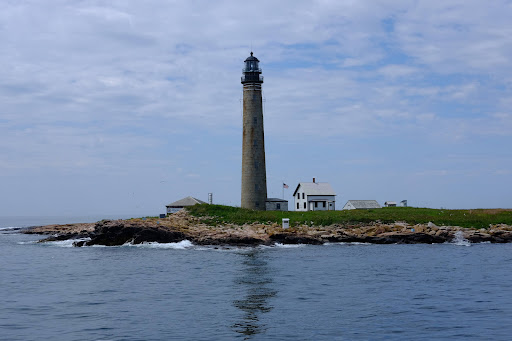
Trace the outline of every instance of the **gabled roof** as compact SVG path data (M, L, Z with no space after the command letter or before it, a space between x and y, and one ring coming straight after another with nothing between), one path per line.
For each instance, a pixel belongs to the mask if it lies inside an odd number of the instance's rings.
M244 62L251 61L256 61L260 62L259 61L255 56L254 58L253 53L251 50L250 55L245 61L244 59Z
M196 204L206 204L206 202L200 200L190 196L184 198L167 205L165 206L168 207L179 207L192 206Z
M299 187L302 187L305 194L308 195L336 195L336 194L329 183L322 183L314 182L308 183L303 182L299 183L293 194L294 197Z
M287 200L279 198L267 198L266 201L269 202L287 202Z
M345 206L349 203L353 205L356 209L366 209L377 208L381 208L380 204L375 200L349 200L345 205Z

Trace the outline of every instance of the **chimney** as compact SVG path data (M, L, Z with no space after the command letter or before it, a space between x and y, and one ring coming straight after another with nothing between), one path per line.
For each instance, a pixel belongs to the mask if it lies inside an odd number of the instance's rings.
M313 183L315 183L315 178L313 178Z

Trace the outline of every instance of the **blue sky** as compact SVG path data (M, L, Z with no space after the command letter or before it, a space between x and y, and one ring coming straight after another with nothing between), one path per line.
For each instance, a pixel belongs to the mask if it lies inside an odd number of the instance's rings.
M264 74L265 120L268 196L281 197L283 180L291 187L284 193L289 200L297 183L312 180L330 182L337 193L338 209L349 199L408 200L412 206L456 208L512 207L512 22L512 1L503 1L261 1L243 4L236 1L136 1L5 1L0 4L0 64L0 215L156 214L163 212L165 204L189 195L205 200L212 191L215 203L239 205L241 175L241 68L252 47Z

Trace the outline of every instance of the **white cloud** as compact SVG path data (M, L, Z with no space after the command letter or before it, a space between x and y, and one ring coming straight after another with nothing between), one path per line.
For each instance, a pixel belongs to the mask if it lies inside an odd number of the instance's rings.
M264 75L265 119L267 137L278 143L290 143L305 148L309 139L326 143L347 139L370 145L382 138L399 145L403 139L422 141L423 150L441 144L454 148L485 146L489 151L512 134L510 79L512 44L511 4L505 0L488 3L477 1L296 1L264 1L243 5L234 1L205 2L174 2L153 0L148 2L46 1L3 2L0 6L0 39L2 46L0 57L0 120L0 174L13 174L19 170L55 169L96 173L174 163L173 169L183 169L182 174L196 174L206 181L212 180L193 168L195 164L188 154L201 151L205 144L223 146L237 144L240 132L241 68L251 46L260 60ZM190 142L196 136L203 136L202 143ZM367 158L349 156L349 160L363 160ZM234 147L224 154L239 152ZM232 154L230 161L238 161Z
M407 77L415 74L419 72L419 70L417 67L413 67L405 65L386 65L378 70L378 74L379 73L386 77L391 78L396 78Z
M512 52L512 37L509 19L512 14L512 5L507 1L495 1L491 3L483 3L479 1L452 1L448 2L430 1L419 1L396 17L396 39L405 52L437 72L490 73L500 77L501 71L511 64L507 56Z

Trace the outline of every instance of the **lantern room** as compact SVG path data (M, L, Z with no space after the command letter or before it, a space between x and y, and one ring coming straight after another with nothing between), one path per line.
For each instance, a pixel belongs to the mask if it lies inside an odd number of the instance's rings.
M242 76L241 81L243 84L248 83L263 83L263 76L260 75L262 71L259 67L259 60L253 56L253 52L251 52L249 57L244 61L245 65L242 71L243 71L244 75Z

